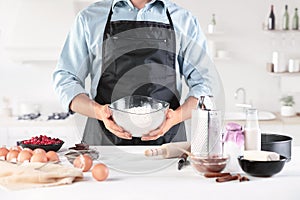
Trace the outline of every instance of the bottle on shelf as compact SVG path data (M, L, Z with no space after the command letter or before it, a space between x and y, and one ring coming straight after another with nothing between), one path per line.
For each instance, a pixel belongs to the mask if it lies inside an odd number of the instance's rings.
M215 14L212 14L212 18L211 25L212 23L215 27L216 23Z
M245 146L245 150L256 150L260 151L261 149L261 131L259 127L257 109L249 108L251 109L247 109L246 114L246 122L244 135L245 139L244 138Z
M271 9L268 19L268 30L275 30L275 20L274 7L275 6L271 5Z
M282 30L289 30L289 16L288 9L288 5L285 5L285 9L283 17L282 28Z
M299 28L299 19L298 12L298 8L295 8L295 12L293 17L292 26L293 31L294 30L298 30Z
M211 21L208 26L208 32L209 34L213 34L215 31L216 23L215 14L212 14L212 18Z

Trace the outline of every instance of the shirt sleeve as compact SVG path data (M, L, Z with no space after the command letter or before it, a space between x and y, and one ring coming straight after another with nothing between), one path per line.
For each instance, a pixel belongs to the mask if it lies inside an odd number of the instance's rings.
M55 92L56 92L65 111L70 111L69 106L74 97L81 93L88 94L85 89L85 80L88 74L88 70L90 66L89 52L87 44L85 27L84 19L80 12L76 17L75 22L68 35L60 56L57 64L56 68L53 73L53 84Z
M179 62L181 67L182 73L185 78L186 83L189 88L189 92L186 97L192 96L198 98L201 96L213 95L213 86L217 80L218 76L211 58L210 57L207 52L206 38L200 27L200 26L196 18L193 17L189 22L188 34L182 38L181 48L179 58Z

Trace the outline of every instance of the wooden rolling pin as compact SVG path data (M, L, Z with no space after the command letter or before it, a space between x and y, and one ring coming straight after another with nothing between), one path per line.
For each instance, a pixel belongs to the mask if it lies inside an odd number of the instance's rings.
M160 148L150 149L149 149L144 152L146 154L144 155L149 157L153 156L160 156L160 155L164 158L176 158L180 157L183 153L183 150L190 152L190 148L191 146L190 142L174 142L170 143L162 144Z

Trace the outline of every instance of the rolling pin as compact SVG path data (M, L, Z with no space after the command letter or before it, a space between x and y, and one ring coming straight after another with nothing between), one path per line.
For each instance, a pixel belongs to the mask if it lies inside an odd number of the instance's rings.
M191 146L190 142L174 142L170 143L162 144L160 148L150 149L145 150L145 156L149 157L156 156L160 156L160 155L164 158L176 158L180 157L183 153L183 150L189 151L190 153L190 146Z

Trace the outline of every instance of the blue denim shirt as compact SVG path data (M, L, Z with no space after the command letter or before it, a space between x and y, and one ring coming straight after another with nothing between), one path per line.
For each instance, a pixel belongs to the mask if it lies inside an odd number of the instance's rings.
M169 23L166 13L166 9L168 9L174 26L176 37L176 48L177 60L176 64L177 80L177 88L180 93L182 89L182 80L185 80L189 90L188 96L193 96L198 98L201 95L211 95L214 67L210 59L207 55L206 40L205 36L196 18L188 11L168 0L153 0L147 3L145 7L139 10L133 6L130 0L102 0L91 5L78 14L66 40L53 75L54 88L65 110L69 111L69 105L74 97L82 93L89 94L91 98L95 98L97 91L97 86L101 75L103 35L111 5L113 9L112 21L123 20L150 21ZM90 88L85 88L87 76L89 82Z

